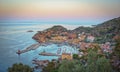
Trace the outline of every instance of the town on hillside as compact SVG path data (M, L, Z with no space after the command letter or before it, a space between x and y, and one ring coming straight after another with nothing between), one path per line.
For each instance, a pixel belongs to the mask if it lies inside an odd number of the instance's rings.
M61 49L63 48L59 48L56 53L49 53L45 51L44 51L38 54L40 55L47 56L58 56L58 60L54 59L51 61L47 60L43 60L33 59L33 64L37 65L34 67L36 68L42 68L43 70L47 68L52 61L53 65L55 65L55 68L59 66L60 63L65 60L69 61L73 61L77 59L79 61L85 66L87 66L89 60L88 59L89 54L90 50L95 51L97 55L94 55L98 57L98 59L99 61L99 58L103 58L111 60L109 62L111 63L113 67L118 69L119 71L120 65L119 57L120 53L119 45L120 43L120 28L119 30L120 24L115 22L120 21L120 18L115 18L115 19L108 21L93 27L79 27L73 30L68 30L62 26L58 25L51 28L49 28L43 31L38 31L32 38L38 42L37 44L34 44L27 48L23 50L18 50L16 53L19 55L28 51L37 49L40 46L45 46L51 44L57 44L59 46L66 45L70 46L78 51L77 53L68 52L64 50Z

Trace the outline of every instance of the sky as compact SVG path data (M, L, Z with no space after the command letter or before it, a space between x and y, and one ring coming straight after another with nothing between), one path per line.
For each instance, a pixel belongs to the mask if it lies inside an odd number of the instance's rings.
M120 0L0 0L0 18L4 18L20 20L37 20L44 23L60 23L77 24L98 24L107 20L118 17L120 16Z

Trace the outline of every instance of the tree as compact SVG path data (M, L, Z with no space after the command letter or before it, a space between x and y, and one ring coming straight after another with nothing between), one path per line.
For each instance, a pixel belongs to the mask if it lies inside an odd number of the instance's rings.
M73 68L74 68L75 62L66 60L62 61L61 65L58 70L58 72L75 72Z
M53 62L49 62L47 66L42 69L42 72L57 72L57 68L55 67L55 63Z
M16 63L12 65L13 66L8 68L8 72L33 72L33 69L27 65L24 65L21 63L18 64Z
M73 59L79 59L79 58L78 54L73 54Z
M87 72L85 71L85 67L80 61L77 65L76 63L74 70L73 68L74 72Z
M103 57L99 58L96 62L97 68L97 72L112 72L112 68L110 64L109 60Z
M120 36L116 36L115 40L116 42L115 49L114 47L113 52L111 60L112 65L115 71L120 72Z
M83 64L82 64L80 60L73 60L71 61L66 60L62 61L60 68L59 66L58 72L85 72L85 68Z
M103 56L99 56L99 54L97 54L97 52L91 50L88 52L87 59L86 65L87 63L86 68L86 72L112 72L112 68L108 59L107 59Z
M114 55L116 55L119 59L120 57L120 35L116 40L115 38L116 43L115 48L113 50Z

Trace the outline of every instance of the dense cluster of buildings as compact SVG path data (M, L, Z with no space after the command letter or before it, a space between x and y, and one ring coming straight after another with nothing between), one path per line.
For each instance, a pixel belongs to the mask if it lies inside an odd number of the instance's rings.
M39 43L50 42L66 42L74 44L78 44L80 42L85 40L86 39L88 40L86 41L93 42L95 38L95 37L91 35L87 35L83 32L80 34L78 34L70 32L65 31L63 32L59 31L55 31L55 32L51 30L47 30L49 31L42 31L41 33L41 31L36 34L33 38L37 40Z
M88 48L92 48L95 44L96 43L93 43L95 39L95 37L93 35L85 33L86 32L83 32L79 34L77 34L73 32L65 31L60 31L49 30L45 31L41 31L37 33L34 37L34 39L35 39L40 43L47 43L48 42L59 43L57 42L61 43L66 42L70 44L72 44L78 46L78 48L81 48L79 49L84 50ZM103 44L102 44L99 46L103 49L101 50L108 51L110 52L110 42L109 44L107 43Z

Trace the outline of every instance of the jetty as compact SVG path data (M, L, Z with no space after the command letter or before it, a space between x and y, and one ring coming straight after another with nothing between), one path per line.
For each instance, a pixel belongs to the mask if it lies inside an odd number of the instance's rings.
M26 32L35 32L33 30L29 30Z
M15 53L19 54L27 52L33 50L37 49L41 44L39 43L35 43L37 44L33 44L26 48L26 49L23 50L19 50Z
M60 56L60 55L53 53L42 52L38 55L49 56Z

